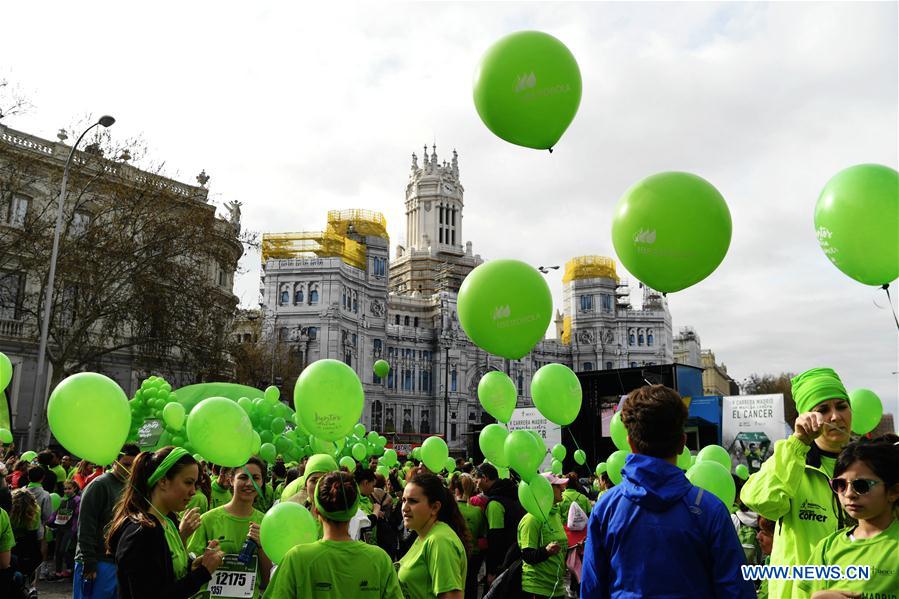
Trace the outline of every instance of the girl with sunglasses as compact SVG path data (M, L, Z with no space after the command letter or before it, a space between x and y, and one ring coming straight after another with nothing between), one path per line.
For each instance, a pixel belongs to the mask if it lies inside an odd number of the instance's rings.
M803 581L798 584L799 596L819 598L832 597L890 597L899 589L899 522L896 511L899 492L899 436L887 435L873 441L863 439L846 447L840 455L835 468L831 486L846 512L858 521L857 525L845 528L830 535L818 543L808 561L808 565L841 566L845 575L848 566L870 566L869 580L831 580Z

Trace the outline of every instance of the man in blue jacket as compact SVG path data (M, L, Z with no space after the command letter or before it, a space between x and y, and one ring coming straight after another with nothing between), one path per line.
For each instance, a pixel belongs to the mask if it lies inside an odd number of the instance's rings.
M622 421L628 431L628 440L633 453L628 455L621 483L602 495L590 515L581 580L581 597L585 599L654 597L677 598L756 598L752 582L743 580L741 566L744 562L744 554L727 509L717 497L692 485L676 465L676 459L685 445L684 423L687 417L687 409L678 393L661 385L651 385L632 391L622 407Z

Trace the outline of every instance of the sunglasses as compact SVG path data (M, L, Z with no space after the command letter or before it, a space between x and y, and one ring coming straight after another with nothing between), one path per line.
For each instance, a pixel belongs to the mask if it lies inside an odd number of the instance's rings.
M851 481L841 478L835 478L830 480L830 486L834 492L841 495L845 493L850 485L856 494L861 495L867 494L873 488L877 485L882 483L882 481L867 479L856 479Z

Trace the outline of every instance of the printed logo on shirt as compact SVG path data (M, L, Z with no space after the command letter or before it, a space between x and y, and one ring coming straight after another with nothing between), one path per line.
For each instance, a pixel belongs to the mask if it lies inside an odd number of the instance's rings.
M824 507L818 504L806 500L801 504L799 512L799 519L801 520L814 521L823 523L828 521L828 516Z
M360 592L380 593L380 588L377 586L369 586L368 580L361 580L359 587Z
M328 581L323 581L321 582L315 582L315 588L318 590L324 590L328 591L332 590L332 583Z

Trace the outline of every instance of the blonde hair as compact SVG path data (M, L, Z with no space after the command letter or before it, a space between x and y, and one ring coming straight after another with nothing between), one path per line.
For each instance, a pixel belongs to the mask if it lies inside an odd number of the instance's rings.
M476 488L474 479L469 473L461 473L457 475L458 484L461 489L463 501L468 502L471 496L476 494Z

